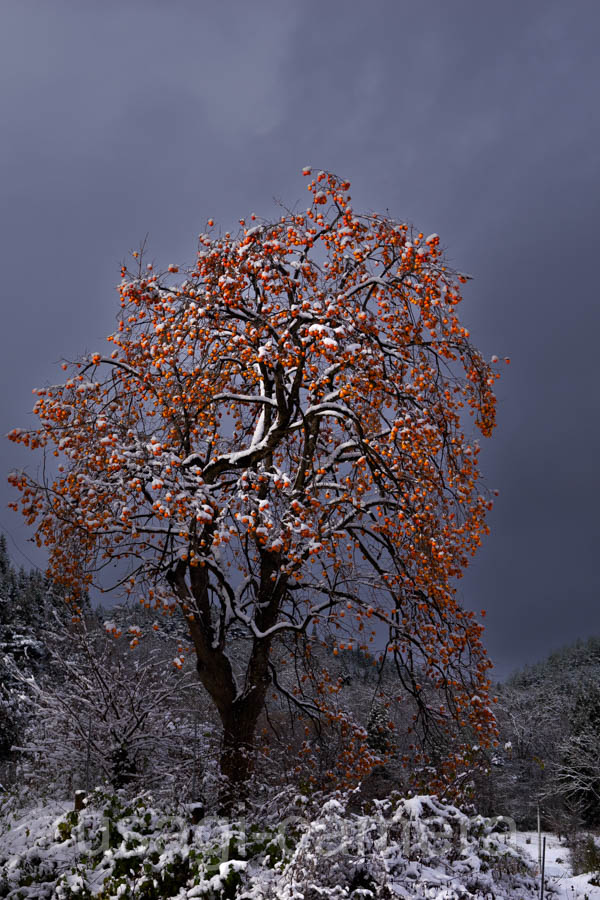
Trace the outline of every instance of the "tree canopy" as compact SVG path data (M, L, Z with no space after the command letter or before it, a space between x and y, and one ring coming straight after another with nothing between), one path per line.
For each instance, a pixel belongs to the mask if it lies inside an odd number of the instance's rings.
M487 701L489 663L481 643L481 626L457 602L455 584L487 530L484 517L492 502L480 483L477 441L467 434L468 412L484 437L494 430L496 373L475 347L457 315L462 277L445 265L438 235L427 236L386 216L354 212L346 183L332 174L306 171L311 200L307 210L287 212L275 221L241 220L239 233L219 233L209 219L194 266L180 274L175 264L159 273L136 252L133 272L124 266L119 287L121 313L110 353L95 353L67 365L63 382L36 391L39 428L10 432L13 440L58 457L54 474L40 481L23 472L11 474L26 520L35 527L38 544L48 547L52 577L67 587L76 616L80 596L116 562L128 570L118 585L145 605L184 613L200 678L219 712L224 730L223 772L234 780L248 777L243 751L251 746L268 691L282 692L308 716L328 715L348 731L347 772L370 761L366 743L335 706L336 685L311 664L311 645L331 634L333 655L357 649L396 664L401 699L411 705L415 757L422 766L436 761L442 779L452 778L473 752L493 739L493 716ZM457 731L464 735L437 759L426 748L428 736ZM284 659L294 661L294 679L281 679ZM244 636L244 652L232 651L232 637Z

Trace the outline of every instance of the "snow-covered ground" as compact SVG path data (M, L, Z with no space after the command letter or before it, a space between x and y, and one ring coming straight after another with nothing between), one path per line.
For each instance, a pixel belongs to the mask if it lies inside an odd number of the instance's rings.
M545 876L547 884L557 892L557 900L582 900L586 897L590 900L600 900L600 888L589 884L590 874L571 875L569 848L555 834L543 831L541 836L546 838ZM537 831L518 831L516 837L517 847L527 856L532 859L537 867L538 863L538 836Z

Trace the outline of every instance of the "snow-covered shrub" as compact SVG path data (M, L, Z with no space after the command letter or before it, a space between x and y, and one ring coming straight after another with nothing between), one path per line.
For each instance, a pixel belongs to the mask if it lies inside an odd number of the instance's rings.
M97 627L88 628L83 622L67 639L57 637L51 653L55 677L52 684L29 684L32 716L21 746L20 776L35 792L47 788L59 796L105 781L117 789L129 785L135 793L142 788L173 796L198 792L208 756L207 745L212 731L202 721L201 687L193 671L176 669L162 647L143 645L132 649Z
M536 896L536 884L525 862L497 830L497 823L480 817L470 818L453 806L445 805L433 797L419 796L396 803L378 803L376 812L367 816L348 816L341 801L333 800L324 806L321 815L307 826L288 865L279 879L277 896L283 900L355 897L434 897L465 898L503 895L523 898Z
M600 849L596 843L592 835L584 835L578 834L571 839L569 845L571 868L574 875L592 872L595 879L594 883L600 879Z
M342 797L325 803L316 818L303 818L300 806L296 814L269 826L257 821L207 818L192 826L188 810L160 807L147 793L129 802L122 793L108 794L96 790L79 814L53 806L7 817L0 840L0 896L35 900L77 900L120 898L127 900L192 900L327 900L384 898L487 898L525 900L535 897L539 886L527 865L494 821L470 817L432 797L416 797L396 803L380 803L371 815L349 815Z
M155 900L171 897L225 898L241 896L239 891L256 877L264 885L289 851L283 831L277 828L265 829L246 821L232 822L222 818L208 818L193 826L185 808L168 809L157 806L149 795L142 795L129 802L123 793L109 794L99 789L91 795L82 812L70 811L57 816L56 804L44 815L13 817L4 825L5 833L0 858L0 896L50 898L140 898Z

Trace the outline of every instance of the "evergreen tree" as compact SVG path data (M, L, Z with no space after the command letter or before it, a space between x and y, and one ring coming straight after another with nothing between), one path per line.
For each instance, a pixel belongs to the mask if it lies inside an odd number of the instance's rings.
M384 757L391 752L393 745L393 732L390 726L390 715L384 703L379 701L375 701L372 706L369 715L367 726L368 745L373 750Z

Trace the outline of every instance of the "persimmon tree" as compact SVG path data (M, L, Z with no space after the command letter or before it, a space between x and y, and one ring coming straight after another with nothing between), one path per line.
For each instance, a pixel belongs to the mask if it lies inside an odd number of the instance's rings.
M329 173L309 176L310 206L268 222L241 220L238 234L217 234L210 219L194 265L180 276L174 264L161 274L136 255L135 272L122 267L119 322L106 355L95 353L63 367L68 373L60 384L37 390L38 429L12 431L12 440L56 455L57 473L42 480L14 472L24 515L48 550L50 574L69 589L73 604L115 561L128 569L119 586L145 603L184 614L200 680L214 703L223 727L222 772L238 786L247 780L257 725L270 691L281 692L309 715L344 719L329 703L337 688L324 669L297 666L294 686L280 676L283 648L310 656L311 645L332 634L334 655L357 647L396 664L400 697L414 705L414 733L462 731L464 736L440 764L445 779L467 760L474 741L482 748L493 739L493 717L487 701L489 663L481 643L481 626L457 602L455 584L486 531L485 514L491 503L480 485L477 441L467 434L468 412L486 437L494 430L494 373L457 318L461 280L445 263L437 234L428 237L386 216L356 213L350 205L349 184ZM348 734L347 769L359 772L369 758L364 741L344 722ZM415 741L415 755L424 765L428 759Z

